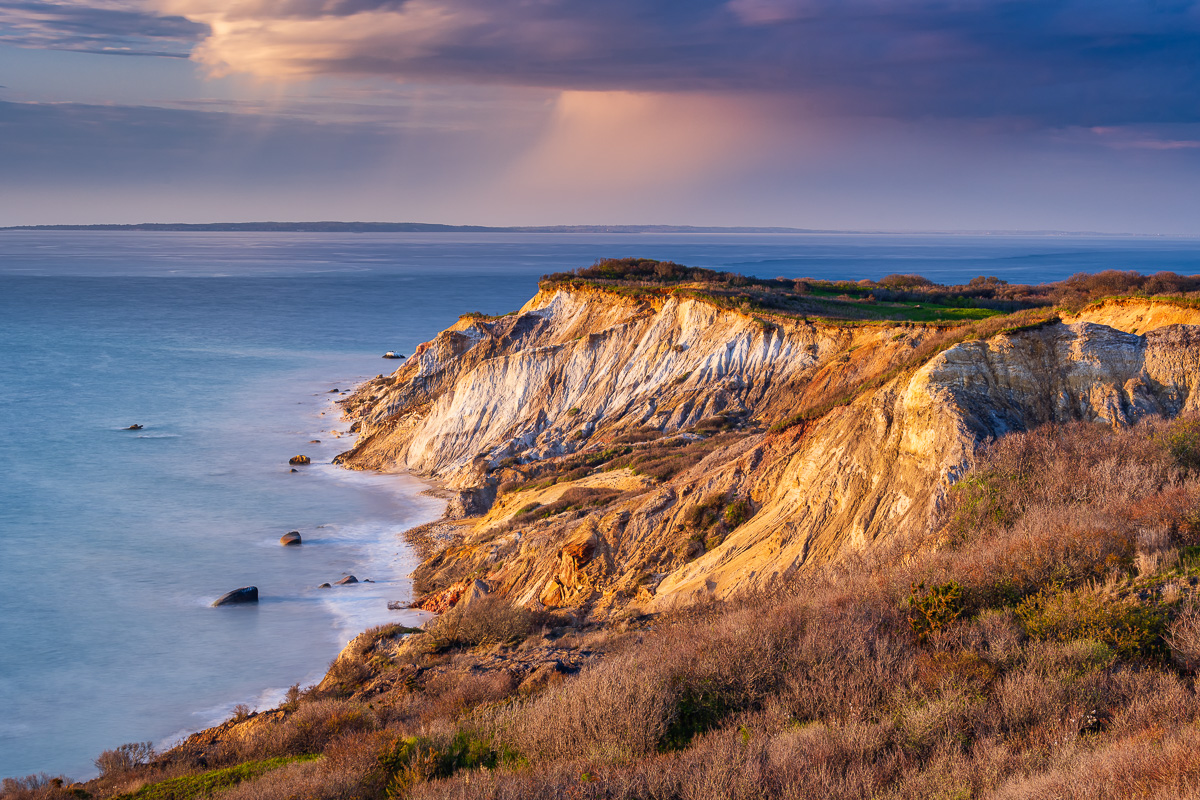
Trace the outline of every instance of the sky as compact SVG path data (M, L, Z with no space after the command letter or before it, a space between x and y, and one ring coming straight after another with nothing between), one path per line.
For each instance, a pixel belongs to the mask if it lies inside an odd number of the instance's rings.
M0 225L287 220L411 221L495 225L604 224L750 225L855 230L1044 230L1200 234L1200 0L286 0L0 1Z

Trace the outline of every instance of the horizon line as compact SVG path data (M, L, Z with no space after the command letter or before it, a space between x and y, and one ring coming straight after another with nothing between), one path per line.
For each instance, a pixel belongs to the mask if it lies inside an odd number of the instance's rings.
M409 222L317 221L273 221L186 223L130 223L46 224L3 226L0 231L119 231L142 232L268 232L317 233L349 232L360 233L455 233L725 233L813 235L855 234L860 235L1098 236L1161 238L1198 238L1200 233L1148 233L1056 230L966 229L910 229L906 230L805 228L785 226L724 226L649 224L580 224L489 226L481 225Z

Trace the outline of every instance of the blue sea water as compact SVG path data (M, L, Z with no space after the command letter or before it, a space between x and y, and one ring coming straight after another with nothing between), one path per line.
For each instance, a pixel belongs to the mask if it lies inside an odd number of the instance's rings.
M914 271L941 282L960 282L984 273L1016 282L1039 282L1107 268L1200 273L1200 239L978 236L497 234L243 234L0 232L0 686L0 777L40 772L86 778L99 751L132 740L160 744L226 717L235 703L271 706L290 683L315 681L343 643L368 625L408 618L386 610L386 600L407 598L413 556L396 534L442 512L414 478L346 472L328 462L351 444L330 393L397 366L379 358L383 350L411 351L466 311L503 312L518 308L534 291L540 274L587 265L600 257L638 255L763 276L859 278ZM247 584L259 585L263 600L255 607L209 608L219 593ZM321 591L315 586L350 573L377 583ZM292 474L286 460L298 452L312 456L314 465ZM278 536L300 529L306 544L282 549Z

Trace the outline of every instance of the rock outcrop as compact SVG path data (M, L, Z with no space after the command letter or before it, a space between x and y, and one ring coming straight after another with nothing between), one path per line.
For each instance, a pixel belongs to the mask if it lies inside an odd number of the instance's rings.
M350 467L412 471L440 478L451 488L474 494L478 516L460 525L414 576L422 591L459 597L476 576L520 603L586 607L593 612L633 603L653 608L706 594L721 596L894 535L927 528L946 492L984 440L1043 423L1088 420L1115 425L1129 424L1144 416L1196 410L1200 362L1200 314L1178 304L1124 301L1101 304L1071 317L970 341L955 327L896 323L844 325L724 309L697 299L646 297L590 289L542 291L516 314L495 319L466 318L419 349L395 374L369 381L342 403L360 426L360 440L338 460ZM528 481L517 495L496 494L501 483L527 477L528 467L649 437L691 447L706 421L716 418L737 432L696 465L662 482L627 471L573 476L548 487ZM570 505L572 488L593 498L604 475L615 481L597 508Z
M248 586L233 590L223 595L211 604L215 607L238 604L257 603L259 599L259 592L257 587L253 586Z

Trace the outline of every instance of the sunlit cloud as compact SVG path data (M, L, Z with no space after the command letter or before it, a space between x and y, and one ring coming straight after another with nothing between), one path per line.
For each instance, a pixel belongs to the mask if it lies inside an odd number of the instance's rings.
M166 4L167 11L175 7L210 27L211 35L193 52L193 59L207 66L214 75L244 73L272 78L305 78L328 73L367 74L390 71L389 65L416 61L433 56L440 47L450 46L465 29L488 22L485 16L423 0L413 0L398 8L367 9L343 15L308 16L285 14L266 18L253 15L253 7L195 10L190 2Z

